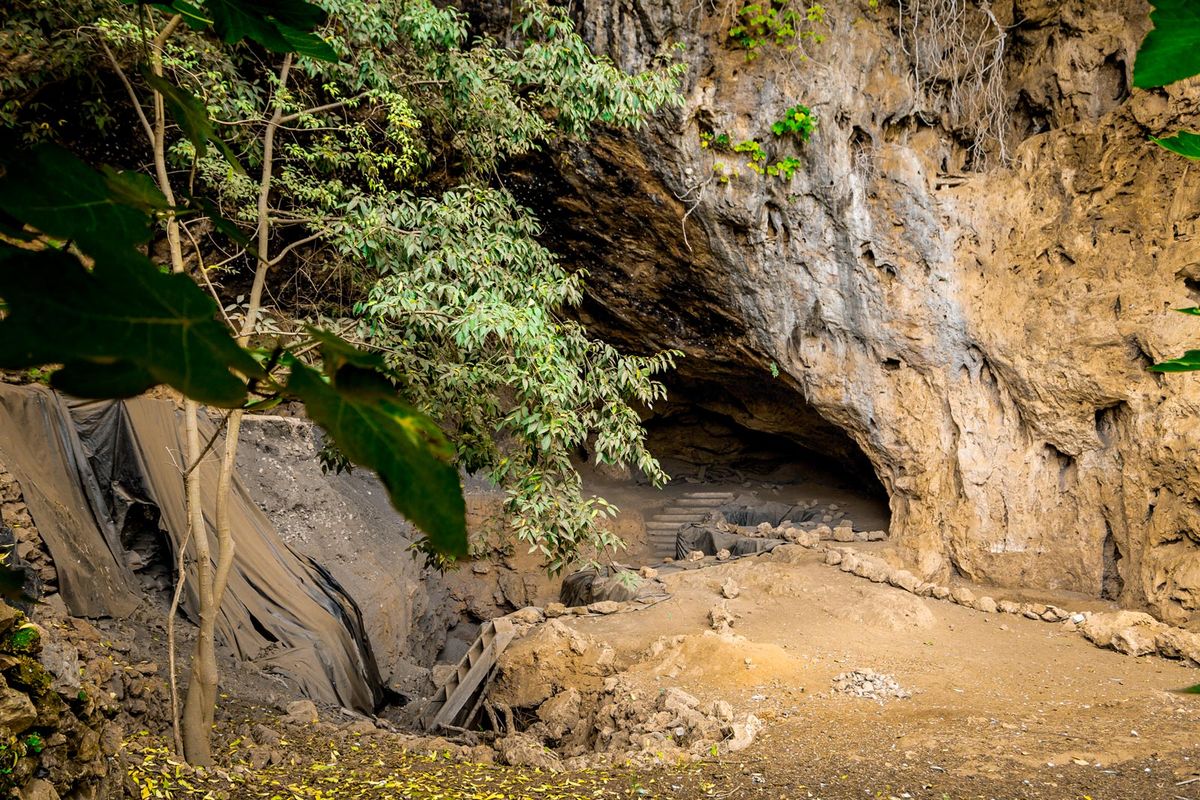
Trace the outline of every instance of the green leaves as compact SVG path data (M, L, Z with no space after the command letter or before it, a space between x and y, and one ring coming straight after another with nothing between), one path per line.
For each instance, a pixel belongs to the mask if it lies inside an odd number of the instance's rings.
M250 376L262 375L257 362L238 346L215 317L216 305L187 276L164 274L135 252L120 256L104 251L89 272L75 256L57 250L30 251L7 247L0 252L0 295L9 306L9 314L0 324L0 366L19 369L46 364L65 364L52 378L52 385L86 397L131 396L163 382L202 402L225 407L239 407L247 396L245 383L234 371Z
M1200 694L1200 684L1178 690L1176 691L1181 694Z
M1164 138L1152 138L1151 140L1162 147L1190 159L1200 159L1200 134L1188 132L1179 132L1173 136Z
M386 487L394 506L427 534L434 551L459 558L467 553L465 508L458 471L451 462L453 451L435 422L399 401L394 388L374 366L378 357L357 350L331 335L316 332L321 341L327 381L318 373L293 359L287 389L305 403L308 415L322 426L348 460L374 469Z
M309 334L319 343L326 368L324 377L285 352L282 360L291 368L286 388L275 383L250 352L238 346L225 326L216 320L217 306L187 275L163 273L137 249L150 239L152 214L173 212L148 178L106 169L99 174L62 149L45 145L31 154L11 150L0 185L0 210L12 218L9 227L26 224L58 239L69 240L94 261L90 270L75 254L45 241L27 248L0 243L0 296L8 310L0 325L0 367L16 369L62 363L50 380L55 387L81 397L131 397L163 382L201 403L236 408L246 404L248 378L264 382L267 393L256 405L276 402L282 393L306 401L310 413L351 460L376 470L396 507L429 535L428 549L450 556L466 555L465 508L452 450L434 421L399 401L379 355L360 351L334 335L314 329Z
M1138 51L1134 73L1134 86L1141 88L1149 88L1163 86L1200 73L1200 6L1193 0L1153 0L1151 16L1154 27L1147 35Z
M1200 350L1189 350L1179 357L1152 365L1149 370L1162 373L1170 373L1194 371L1200 370Z
M312 31L325 21L325 12L317 6L302 0L205 0L204 5L211 15L215 32L228 44L247 39L257 42L271 51L282 53L289 52L319 60L335 62L339 59L331 46Z
M197 157L203 157L207 151L207 145L210 141L220 150L227 160L239 172L244 172L235 153L216 133L210 120L204 103L189 92L147 69L142 70L143 77L152 88L161 95L169 113L180 127L193 146Z
M1152 365L1148 370L1163 373L1171 373L1195 371L1200 370L1200 350L1189 350L1179 357ZM1173 309L1180 313L1196 316L1200 316L1200 307Z
M0 183L0 207L18 220L54 237L75 242L83 252L93 253L115 249L133 248L150 240L152 219L146 214L146 207L166 207L166 201L159 192L145 180L111 170L100 175L60 148L44 144L31 152L9 147L3 147L0 164L5 171Z

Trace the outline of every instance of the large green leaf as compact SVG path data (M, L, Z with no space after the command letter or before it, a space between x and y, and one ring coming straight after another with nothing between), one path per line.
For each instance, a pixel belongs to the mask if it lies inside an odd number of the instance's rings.
M1200 370L1200 350L1189 350L1179 357L1152 365L1149 369L1156 372L1170 373L1194 371Z
M3 246L0 250L0 296L8 306L8 316L0 322L0 368L24 368L49 364L66 364L57 384L81 396L103 397L135 394L161 382L198 401L224 407L239 407L246 398L245 381L237 375L262 376L262 369L249 353L237 346L225 327L216 320L217 305L185 274L165 274L134 250L123 253L102 252L89 272L76 257L58 250L32 251Z
M1200 134L1182 131L1173 136L1164 138L1152 138L1152 141L1170 151L1191 159L1200 159Z
M304 0L205 0L204 5L212 16L214 30L227 44L250 39L275 52L294 52L314 59L335 62L339 59L331 46L311 31L324 22L326 15L322 9Z
M435 422L399 401L393 388L379 372L358 366L338 346L322 345L329 361L325 368L333 374L328 382L319 372L293 361L286 389L305 403L307 414L325 430L342 453L351 461L374 470L386 487L393 505L426 534L433 550L446 556L461 557L467 554L465 507L458 470L451 463L451 449Z
M1153 9L1150 16L1154 27L1146 36L1137 54L1134 72L1134 86L1142 88L1163 86L1200 73L1200 4L1194 0L1152 0Z
M42 145L32 150L0 148L0 165L5 169L0 184L0 208L16 219L54 237L73 241L86 253L132 249L150 239L152 219L144 209L130 204L131 195L140 197L143 204L166 206L166 201L157 190L148 189L145 183L121 173L109 172L106 176L96 172L62 148L51 145Z
M166 108L192 144L198 157L204 156L207 151L207 145L210 141L220 150L230 164L241 174L244 170L232 148L217 134L207 112L207 108L201 100L185 90L146 68L143 72L143 77L152 88L161 95Z

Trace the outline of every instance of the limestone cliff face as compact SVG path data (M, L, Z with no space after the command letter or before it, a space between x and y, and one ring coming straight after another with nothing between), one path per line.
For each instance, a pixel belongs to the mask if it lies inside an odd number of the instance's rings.
M897 38L897 2L827 1L831 31L805 61L767 46L752 64L727 44L728 4L684 0L583 0L578 14L588 41L626 67L644 66L665 41L687 44L686 106L633 136L602 136L554 156L561 197L545 216L552 238L594 277L587 317L598 330L636 347L678 346L688 353L681 376L696 388L720 383L725 411L758 429L781 432L833 452L836 428L860 447L891 496L893 541L900 553L928 577L956 570L971 578L1116 596L1129 605L1147 604L1170 622L1200 622L1200 378L1151 375L1145 367L1200 340L1200 323L1168 309L1200 302L1200 177L1186 162L1147 143L1147 137L1199 122L1195 85L1156 93L1129 92L1133 55L1148 25L1145 2L996 2L991 6L1006 31L1005 109L1010 119L1010 165L972 170L963 125L914 86L911 61ZM714 161L745 162L700 148L702 129L772 144L769 124L797 101L811 106L821 122L790 182L748 171L726 184L714 179Z

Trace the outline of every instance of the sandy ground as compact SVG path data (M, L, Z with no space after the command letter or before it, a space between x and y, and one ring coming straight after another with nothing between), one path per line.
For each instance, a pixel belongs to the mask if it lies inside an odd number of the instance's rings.
M579 630L607 641L651 692L676 685L705 700L724 699L766 721L766 729L748 752L655 781L655 791L680 797L951 798L1158 798L1200 800L1200 763L1200 698L1170 691L1200 682L1199 671L1156 657L1136 658L1098 649L1061 626L926 600L825 567L815 554L793 565L756 557L668 577L673 598L643 611L572 621ZM863 667L895 676L913 697L882 702L831 694L831 679L840 672ZM707 611L720 600L719 587L730 576L741 586L741 595L727 603L737 617L733 640L708 633ZM643 656L655 639L681 635L684 641L657 658ZM1075 598L1050 596L1065 607L1078 608Z

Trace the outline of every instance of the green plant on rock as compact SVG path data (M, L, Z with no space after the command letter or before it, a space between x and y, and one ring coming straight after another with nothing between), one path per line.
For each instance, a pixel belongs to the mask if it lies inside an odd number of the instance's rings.
M792 133L803 142L807 142L817 127L817 121L809 108L801 103L788 108L782 118L774 122L771 127L773 134L778 138Z
M40 645L41 637L38 628L31 623L24 623L12 631L4 645L3 649L9 653L20 654L28 654L36 651Z
M824 41L825 8L817 2L806 7L794 0L753 0L743 4L736 12L736 23L728 30L731 41L746 52L746 61L752 61L758 56L760 47L770 44L789 52L796 50L800 43L808 41L818 44Z
M787 181L792 179L795 173L803 163L801 159L789 156L782 158L775 162L768 165L766 169L768 175Z
M717 133L702 131L699 136L702 149L708 149L721 152L730 150L732 145L731 137L726 133Z
M722 161L718 161L713 163L713 170L714 176L718 183L722 185L727 185L732 181L737 179L740 175L738 171L734 168Z
M733 151L739 153L746 155L749 159L747 166L753 171L760 175L764 174L765 169L764 165L767 159L767 156L760 143L756 140L743 140L734 145Z

